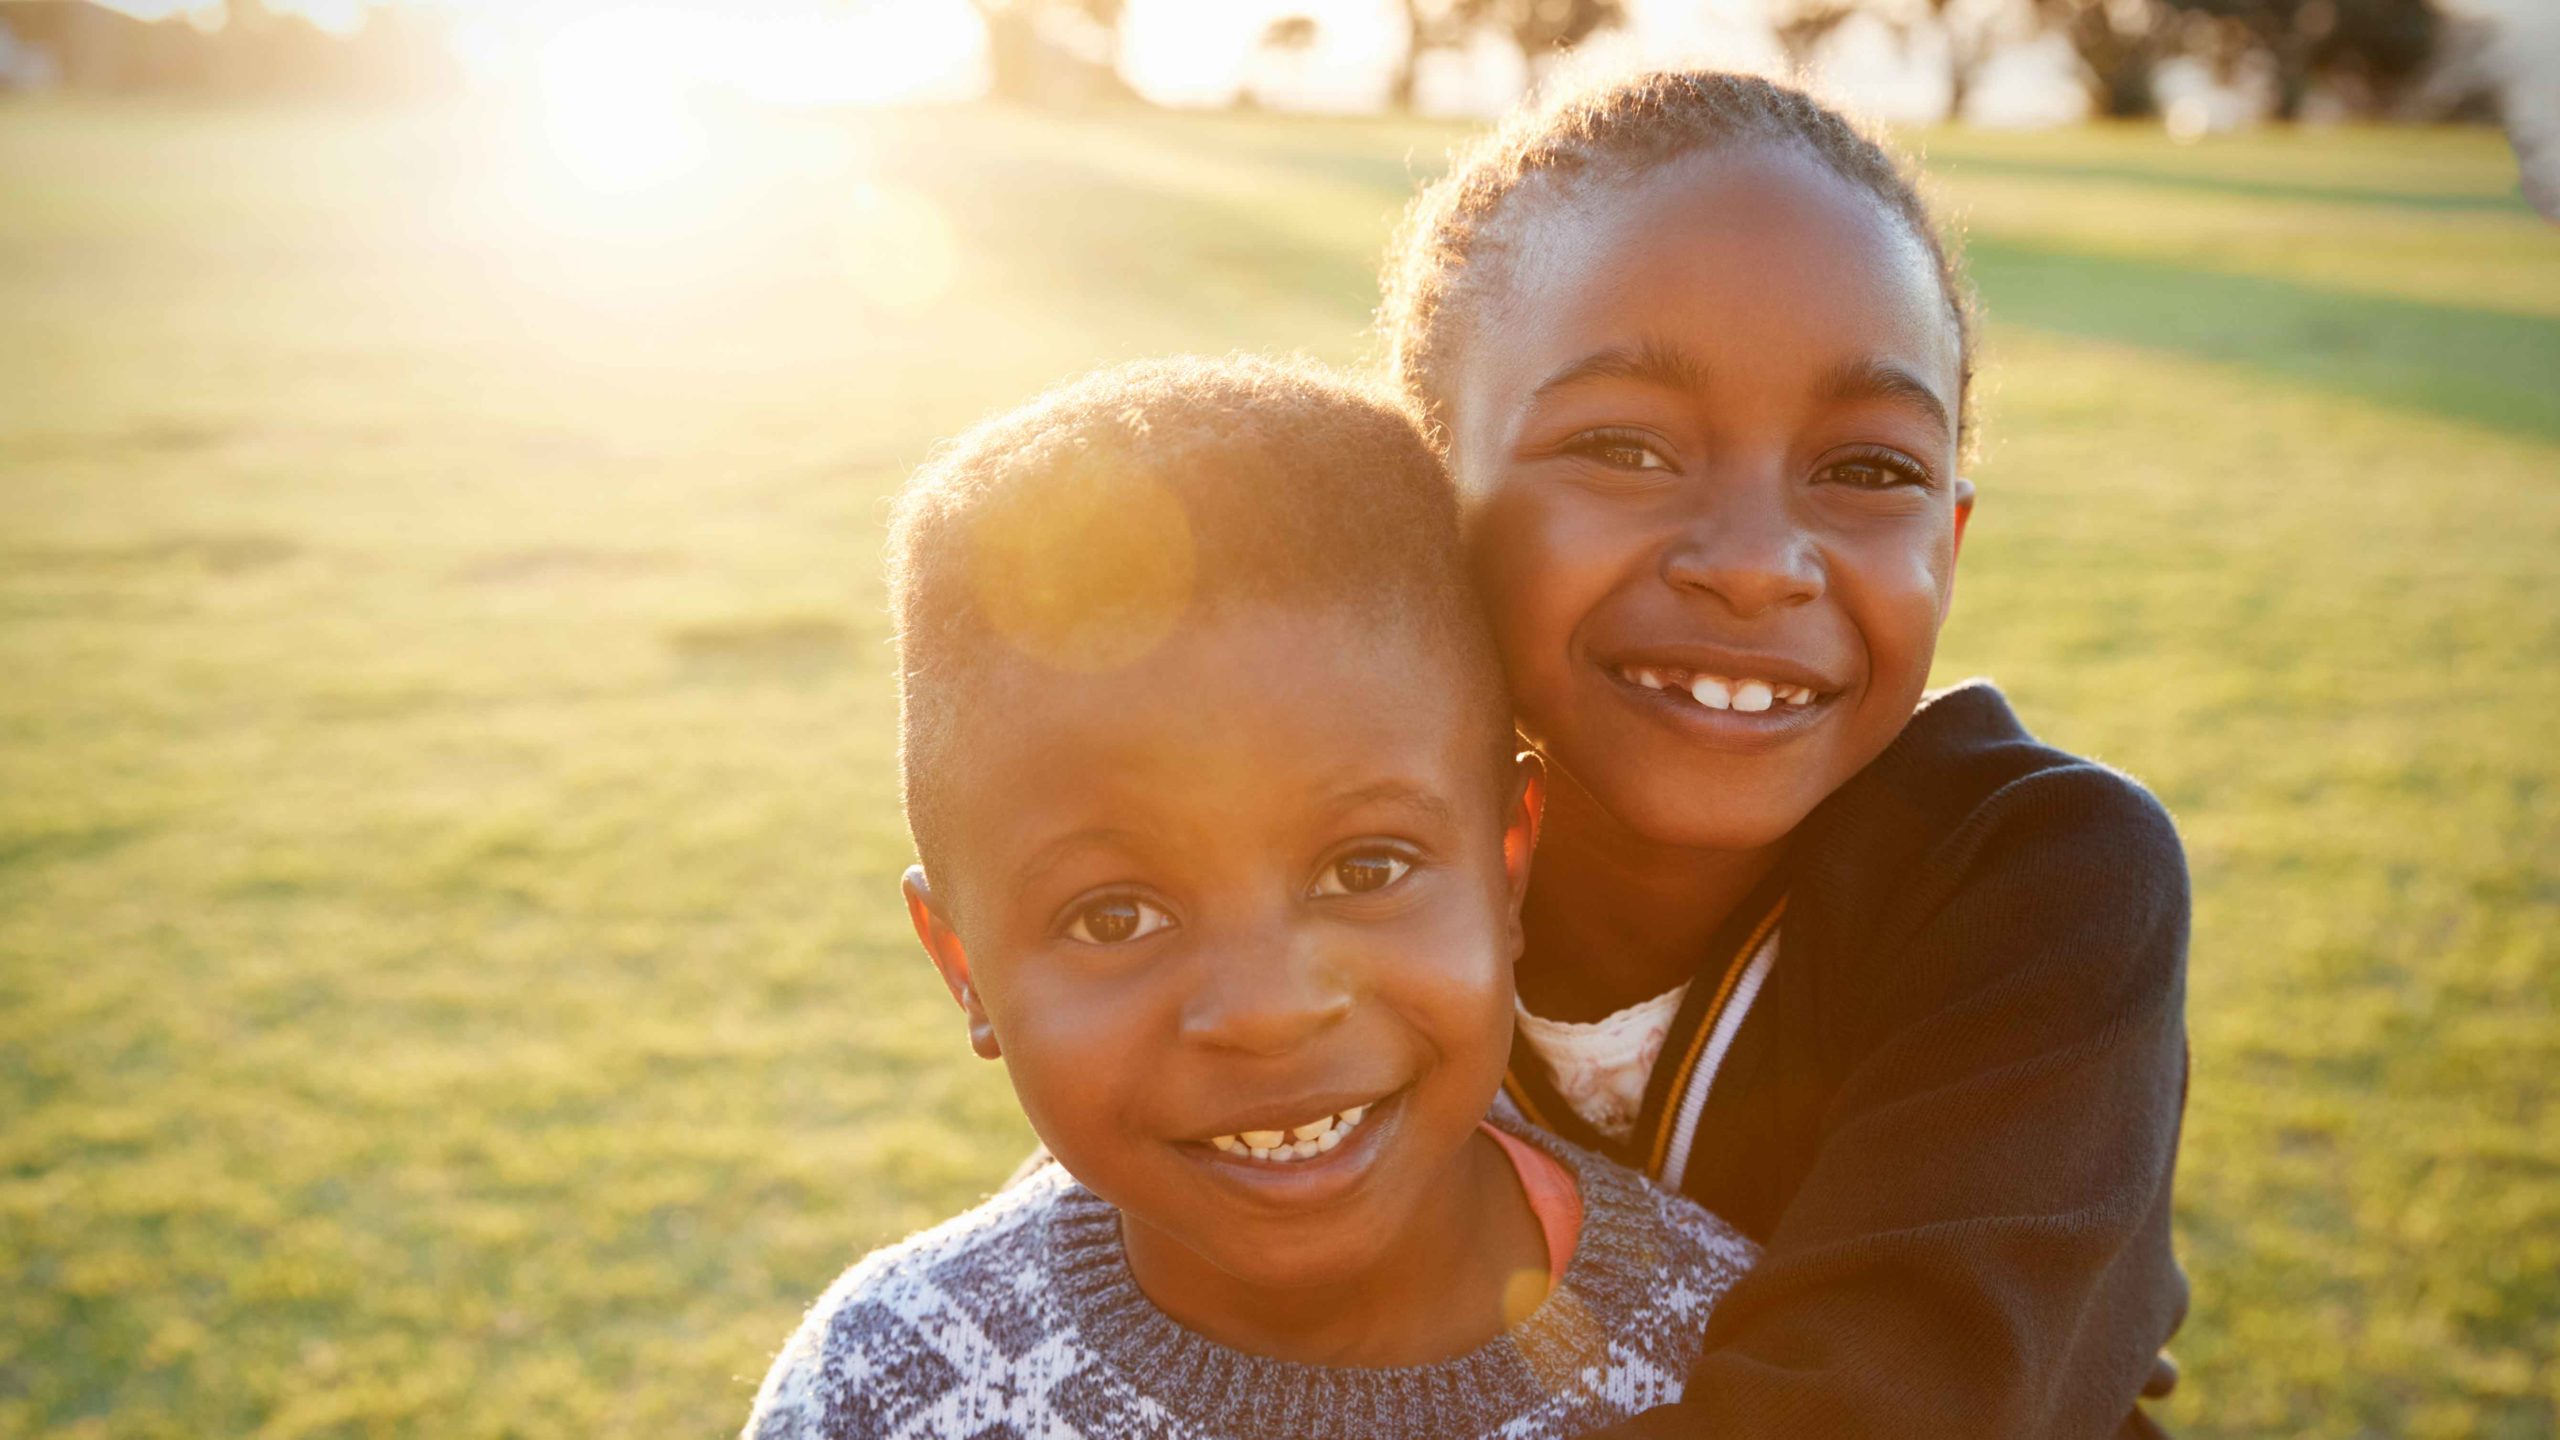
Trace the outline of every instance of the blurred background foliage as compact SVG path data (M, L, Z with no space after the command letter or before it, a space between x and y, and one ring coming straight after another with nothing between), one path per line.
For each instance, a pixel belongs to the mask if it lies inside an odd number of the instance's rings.
M1363 361L1375 262L1400 205L1470 127L1418 116L1277 116L1248 68L1223 110L1155 110L1105 42L1133 13L1028 14L1030 83L1012 99L906 108L771 107L624 84L628 69L561 63L548 99L381 78L461 61L441 12L362 10L353 29L235 6L220 29L107 15L102 32L177 49L101 80L15 2L0 17L55 67L49 92L0 101L0 1151L0 1437L535 1437L728 1432L800 1307L861 1250L961 1208L1001 1179L1029 1141L998 1069L971 1060L947 998L906 937L878 539L882 499L942 435L1081 367L1142 354L1251 347ZM1939 678L1991 673L2049 739L2132 769L2173 807L2195 866L2194 1077L2177 1222L2197 1293L2171 1425L2202 1436L2553 1436L2560 1423L2560 760L2560 239L2520 198L2508 148L2478 126L2267 126L2180 143L2159 125L1910 130L1987 301L1981 494ZM191 65L270 43L353 79L204 79ZM1588 8L1483 5L1468 24L1574 26ZM1255 18L1244 51L1323 46L1276 11Z
M1595 40L1614 52L1677 34L1693 49L1772 57L1817 74L1844 28L1890 39L1905 63L1940 70L1943 114L1961 119L1985 67L2022 47L2059 47L2095 115L2130 118L2159 112L2158 72L2164 64L2187 64L2269 117L2289 121L2323 105L2332 116L2490 119L2509 76L2499 59L2548 27L2519 22L2536 0L1750 0L1243 0L1209 0L1190 9L1225 14L1224 22L1179 21L1165 4L1128 0L940 0L976 19L984 88L1002 98L1051 102L1130 94L1120 43L1130 28L1221 35L1217 47L1266 63L1231 87L1234 102L1292 104L1286 85L1258 94L1252 79L1270 80L1308 52L1380 71L1379 109L1422 109L1421 72L1496 46L1532 81L1569 62L1575 49ZM495 6L475 0L0 0L0 23L15 39L17 84L62 83L85 89L383 96L451 91L466 83ZM534 0L519 8L556 19L603 6ZM779 8L861 13L866 0ZM868 0L871 10L914 9L902 0ZM1208 63L1233 68L1238 56L1221 53Z

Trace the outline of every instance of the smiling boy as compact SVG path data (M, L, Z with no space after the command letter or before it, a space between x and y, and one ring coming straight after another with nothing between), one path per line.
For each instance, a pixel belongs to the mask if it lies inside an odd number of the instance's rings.
M1749 1262L1750 1246L1702 1210L1574 1146L1486 1123L1509 1057L1520 904L1542 803L1539 769L1515 756L1501 671L1464 576L1452 491L1407 414L1341 382L1271 363L1164 362L1096 376L973 431L909 487L894 522L908 812L922 864L905 882L915 932L962 1009L977 1054L1002 1059L1031 1124L1057 1162L964 1217L864 1260L823 1297L773 1366L747 1430L752 1436L1203 1436L1574 1436L1677 1397L1711 1306Z

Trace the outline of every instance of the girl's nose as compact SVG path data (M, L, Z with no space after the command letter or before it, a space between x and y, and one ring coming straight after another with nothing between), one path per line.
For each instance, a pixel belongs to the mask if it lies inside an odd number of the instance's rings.
M1305 1045L1350 1015L1354 996L1342 974L1313 942L1293 936L1270 943L1230 943L1207 948L1198 958L1199 978L1181 1012L1184 1039L1205 1047L1265 1056L1284 1055Z
M1689 516L1662 553L1661 577L1676 590L1712 597L1738 617L1747 618L1819 598L1826 584L1819 546L1789 510L1781 482L1767 481L1723 487Z

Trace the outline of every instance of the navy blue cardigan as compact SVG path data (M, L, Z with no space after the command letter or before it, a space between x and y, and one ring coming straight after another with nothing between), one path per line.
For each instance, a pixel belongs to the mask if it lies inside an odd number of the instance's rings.
M1762 1259L1714 1311L1683 1401L1600 1433L1621 1440L1685 1437L2093 1437L2158 1433L2135 1402L2175 1383L2161 1349L2186 1313L2187 1284L2170 1251L2170 1196L2188 1063L2183 1013L2190 898L2181 846L2163 807L2127 776L2036 742L1992 686L1974 683L1932 698L1888 749L1801 825L1779 874L1732 917L1673 1025L1631 1141L1612 1145L1557 1101L1532 1053L1516 1048L1509 1091L1534 1120L1676 1185L1766 1247Z

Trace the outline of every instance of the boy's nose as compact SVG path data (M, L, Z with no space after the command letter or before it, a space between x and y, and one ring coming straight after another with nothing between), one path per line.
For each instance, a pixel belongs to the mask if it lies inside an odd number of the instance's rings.
M1313 942L1294 937L1274 942L1220 944L1198 957L1199 979L1180 1012L1184 1040L1205 1047L1259 1055L1281 1055L1297 1049L1345 1018L1351 1011L1354 995L1342 974Z
M1688 513L1662 552L1661 577L1676 590L1713 597L1737 616L1746 618L1819 597L1826 585L1819 546L1790 510L1783 481L1773 476L1726 486Z

